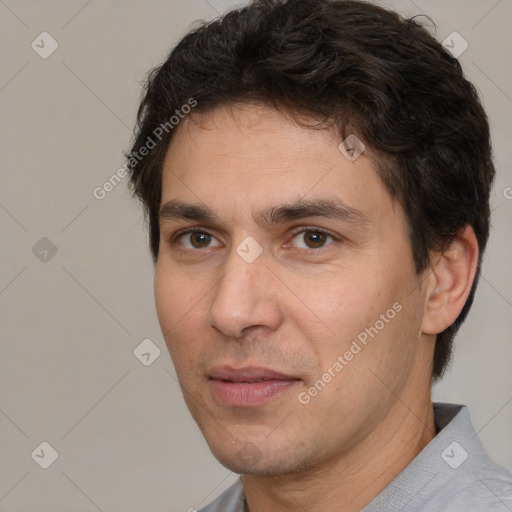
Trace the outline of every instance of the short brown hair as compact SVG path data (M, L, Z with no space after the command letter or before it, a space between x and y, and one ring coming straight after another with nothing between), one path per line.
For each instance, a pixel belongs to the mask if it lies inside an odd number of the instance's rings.
M216 20L202 24L187 34L174 48L165 62L149 74L143 99L139 109L135 140L131 152L127 154L133 192L142 200L149 225L151 253L156 263L159 246L159 212L161 197L162 164L173 132L169 128L145 158L135 159L154 132L192 98L197 102L194 112L205 112L221 105L247 101L255 101L300 114L305 114L336 127L342 139L347 132L357 134L371 150L380 155L376 168L391 196L400 202L406 214L417 274L428 268L430 252L443 249L467 225L472 225L478 241L480 256L476 278L466 304L453 324L437 336L432 373L434 380L442 375L450 358L453 338L470 309L480 273L481 259L488 239L490 218L489 197L494 175L488 121L473 85L465 79L460 63L414 18L406 20L396 13L363 1L326 0L255 0L245 7L233 10Z

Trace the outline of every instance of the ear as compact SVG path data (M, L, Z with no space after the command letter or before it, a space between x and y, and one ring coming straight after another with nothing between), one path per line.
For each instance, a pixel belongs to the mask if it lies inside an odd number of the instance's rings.
M426 299L426 309L421 330L425 334L438 334L453 324L465 304L475 278L479 255L478 243L473 228L467 225L443 252L434 254L432 258L431 271Z

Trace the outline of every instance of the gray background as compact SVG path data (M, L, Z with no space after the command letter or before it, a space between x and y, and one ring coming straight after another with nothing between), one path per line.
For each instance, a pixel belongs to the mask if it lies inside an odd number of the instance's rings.
M1 146L0 223L2 238L0 258L0 325L2 336L0 362L0 511L186 511L191 507L200 508L237 477L215 461L184 405L154 311L152 284L153 273L141 209L126 189L126 178L100 201L92 193L123 165L122 151L128 149L145 72L162 61L171 47L198 18L211 19L234 3L227 0L155 1L151 2L100 0L46 1L0 0L0 32L2 59L0 71ZM510 61L512 0L409 1L382 2L408 15L427 13L438 25L436 37L442 41L455 30L470 44L460 61L482 96L491 121L498 175L493 198L494 220L482 280L472 313L458 336L455 362L443 381L434 387L434 399L468 404L483 443L495 461L512 469L512 345L509 334L512 311L512 274L510 270L512 206L511 152L512 76ZM148 367L133 355L134 349L148 337L162 352ZM44 60L30 46L46 30L60 45L53 54ZM46 440L60 455L47 470L35 463L50 455L35 449ZM58 248L53 257L46 240L32 248L44 236Z

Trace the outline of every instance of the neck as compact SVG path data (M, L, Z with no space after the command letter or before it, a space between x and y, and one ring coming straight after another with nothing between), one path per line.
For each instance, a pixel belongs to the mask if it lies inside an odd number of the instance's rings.
M319 465L297 473L276 476L242 475L242 481L249 512L289 512L299 510L311 512L357 512L362 509L391 483L434 437L436 433L430 392L423 401L397 400L377 429L350 451L337 459L326 461Z

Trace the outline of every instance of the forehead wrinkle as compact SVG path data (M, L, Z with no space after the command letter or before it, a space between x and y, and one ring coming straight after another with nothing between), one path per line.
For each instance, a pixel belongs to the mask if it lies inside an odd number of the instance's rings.
M259 225L271 228L281 223L312 217L321 217L343 221L355 225L362 225L370 223L368 217L362 212L347 205L338 199L319 199L315 200L300 200L290 203L272 206L262 210L253 215L253 220ZM214 223L222 225L222 220L211 208L204 204L191 203L173 199L165 203L160 210L160 220L181 219ZM241 218L240 212L235 211L236 217Z
M367 224L369 220L366 215L362 212L345 204L338 199L320 199L316 200L302 200L292 203L274 206L266 209L258 213L255 221L260 224L272 227L280 223L301 219L308 217L321 217L330 218L358 225Z

